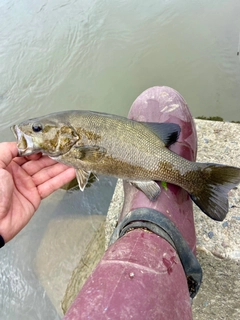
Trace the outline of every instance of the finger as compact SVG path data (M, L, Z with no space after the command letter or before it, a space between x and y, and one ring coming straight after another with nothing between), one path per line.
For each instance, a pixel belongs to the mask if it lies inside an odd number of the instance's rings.
M36 153L38 154L34 154L24 157L28 160L38 160L42 157L42 153Z
M36 153L38 154L33 154L29 156L23 157L18 157L13 159L13 161L14 161L20 166L21 166L25 163L32 161L34 161L39 160L42 156L42 154L40 153ZM32 165L33 164L29 164L30 168Z
M14 142L4 142L0 143L0 168L1 168L5 169L16 156L17 158L18 153L17 144Z
M33 169L39 170L37 169L37 165L35 169L34 169L34 168L36 164L35 162L34 164L34 160L35 161L39 160L42 156L42 154L38 154L40 153L24 157L17 157L12 160L15 161L19 166L23 166L23 164L28 163L25 168L25 169L29 167ZM33 161L33 163L32 165L31 161ZM28 170L29 169L25 170L28 171Z
M32 160L39 160L42 156L42 154L41 153L35 154L29 156L23 157L17 157L12 160L15 161L18 165L22 166L23 164Z
M68 169L62 172L58 175L49 180L38 186L38 191L42 199L46 198L48 196L56 190L63 186L66 183L70 182L75 176L75 169L73 168L68 168Z
M49 167L57 163L56 161L52 159L47 156L43 156L37 160L32 160L28 161L22 165L22 168L31 176L35 174L44 168Z
M69 167L63 164L59 163L54 163L53 165L46 167L40 170L31 177L36 185L37 186L44 183L45 182L67 170Z

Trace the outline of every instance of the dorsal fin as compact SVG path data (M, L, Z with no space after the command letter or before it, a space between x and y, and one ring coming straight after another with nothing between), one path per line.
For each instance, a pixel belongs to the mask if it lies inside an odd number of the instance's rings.
M142 122L142 124L144 124L146 126L158 136L163 142L167 147L176 142L177 141L181 131L181 129L179 125L174 123L162 123L146 122Z

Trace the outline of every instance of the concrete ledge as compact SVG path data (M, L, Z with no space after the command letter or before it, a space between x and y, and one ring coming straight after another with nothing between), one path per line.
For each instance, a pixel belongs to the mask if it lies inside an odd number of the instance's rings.
M229 319L229 320L240 319L240 308L239 304L240 288L239 270L240 266L239 260L221 259L215 257L208 251L204 251L198 247L197 256L203 270L203 282L199 292L193 302L193 320L208 320L212 319L216 320Z
M105 224L105 216L99 215L80 216L80 215L75 218L60 218L56 219L49 224L42 241L36 254L35 263L35 271L37 274L40 282L46 291L46 293L58 312L60 316L63 316L63 310L66 311L81 288L85 281L100 259L104 252L104 248L105 236L104 232ZM63 230L68 236L67 238L62 236Z
M79 263L75 269L70 280L68 284L67 289L62 301L62 308L64 315L68 309L81 289L88 277L94 269L104 253L105 249L104 247L105 237L104 231L105 229L105 221L103 221L98 227L95 232L94 236L88 245L85 253L82 257Z

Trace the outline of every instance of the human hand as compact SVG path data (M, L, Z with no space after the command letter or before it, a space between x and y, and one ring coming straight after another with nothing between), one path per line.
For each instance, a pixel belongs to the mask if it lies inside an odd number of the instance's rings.
M26 157L17 157L18 151L16 143L12 142L4 142L0 144L0 234L3 238L5 243L12 239L29 221L39 206L42 199L46 198L46 197L66 183L72 180L75 176L75 170L53 160L46 156L39 154Z

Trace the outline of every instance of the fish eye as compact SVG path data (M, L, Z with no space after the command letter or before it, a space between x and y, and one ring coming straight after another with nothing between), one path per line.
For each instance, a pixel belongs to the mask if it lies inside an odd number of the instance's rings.
M35 132L39 132L43 130L43 127L41 123L34 123L32 126L32 130Z

